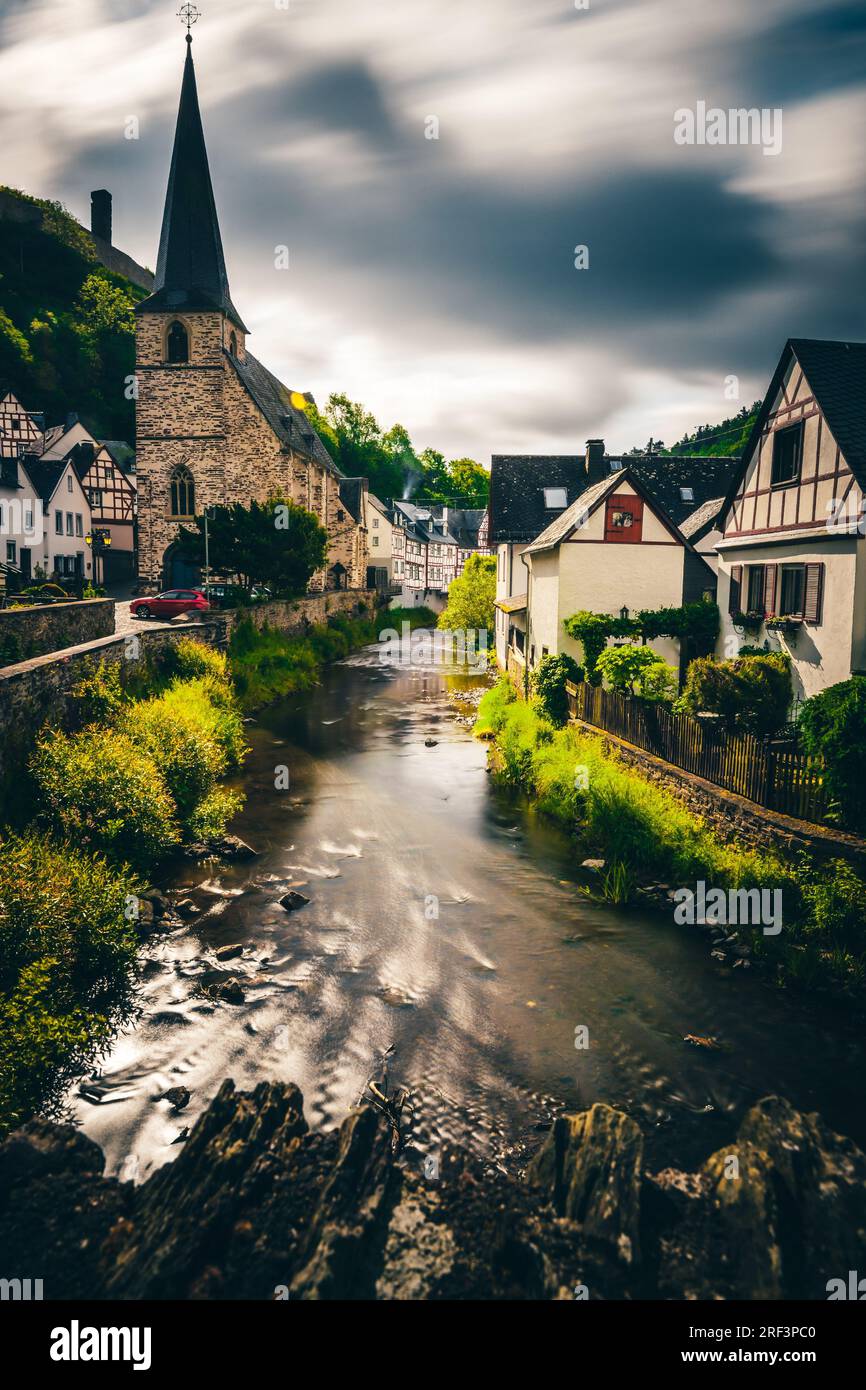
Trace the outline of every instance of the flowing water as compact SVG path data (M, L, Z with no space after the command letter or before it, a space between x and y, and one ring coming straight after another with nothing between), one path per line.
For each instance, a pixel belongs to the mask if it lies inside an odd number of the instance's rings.
M745 1109L763 1094L780 1093L863 1143L862 1048L855 1035L818 1009L714 960L702 934L641 908L616 909L594 903L578 890L571 841L511 795L496 789L486 772L486 750L456 720L448 692L475 681L440 669L384 666L373 648L327 671L322 686L266 710L247 730L253 747L241 781L249 800L234 829L260 852L258 859L234 865L184 863L165 886L187 889L204 910L191 924L149 940L140 1017L73 1101L79 1120L107 1154L108 1171L139 1178L176 1155L184 1134L227 1076L244 1090L267 1078L299 1084L311 1126L337 1126L371 1077L414 1093L413 1154L434 1153L444 1141L463 1141L495 1163L517 1167L557 1111L604 1100L633 1112L647 1131L650 1161L689 1164L728 1140ZM246 997L241 1005L215 1002L203 992L220 969L242 980ZM159 1096L178 1084L191 1090L191 1104L178 1115ZM309 905L288 915L277 900L293 886L310 898ZM218 967L213 950L234 941L244 943L244 956ZM723 1046L711 1052L686 1045L685 1034L711 1035ZM575 1049L575 1028L589 1029L589 1049Z

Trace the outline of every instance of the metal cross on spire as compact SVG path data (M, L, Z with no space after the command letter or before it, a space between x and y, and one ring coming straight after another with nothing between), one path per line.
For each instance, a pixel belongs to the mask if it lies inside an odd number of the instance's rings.
M187 3L182 6L178 12L178 16L186 26L187 30L187 42L191 42L191 36L190 31L192 26L200 17L201 13L195 5Z

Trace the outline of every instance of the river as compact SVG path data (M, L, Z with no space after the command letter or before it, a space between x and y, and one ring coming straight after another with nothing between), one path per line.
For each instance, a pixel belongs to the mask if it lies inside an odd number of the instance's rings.
M179 1152L178 1143L227 1076L246 1090L265 1077L299 1084L311 1126L337 1126L373 1074L411 1089L415 1108L411 1152L433 1155L444 1142L464 1142L495 1164L517 1169L557 1112L603 1100L633 1112L646 1130L650 1162L689 1165L729 1140L746 1107L764 1094L779 1093L864 1143L862 1045L830 1012L776 990L751 973L714 961L702 934L642 908L613 909L579 892L571 841L486 775L486 748L455 720L448 690L475 682L430 666L385 666L373 647L326 671L321 687L268 708L247 728L252 750L239 783L249 800L233 828L260 852L256 860L228 865L183 863L163 885L188 890L203 912L191 923L147 942L139 1017L72 1101L78 1121L107 1155L107 1171L140 1180ZM219 969L240 979L247 995L242 1005L214 1002L201 992ZM174 1085L189 1088L191 1103L178 1114L157 1098ZM288 915L277 901L292 886L310 898L308 906ZM244 956L217 967L215 947L243 942ZM710 1052L684 1043L686 1033L716 1037L723 1048ZM588 1028L589 1048L575 1049L575 1028Z

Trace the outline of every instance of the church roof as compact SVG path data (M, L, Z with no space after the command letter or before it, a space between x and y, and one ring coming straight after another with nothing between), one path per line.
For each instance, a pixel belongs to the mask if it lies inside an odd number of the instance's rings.
M242 383L281 442L301 453L307 454L339 478L343 476L323 444L306 414L292 403L292 392L246 349L242 359L227 354Z
M230 297L228 280L198 100L191 45L188 41L173 152L166 197L153 294L137 305L137 312L221 310L243 331L247 331Z

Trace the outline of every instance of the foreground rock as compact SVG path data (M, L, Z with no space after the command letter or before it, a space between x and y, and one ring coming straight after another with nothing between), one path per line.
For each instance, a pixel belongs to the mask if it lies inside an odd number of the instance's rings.
M388 1124L371 1108L351 1113L338 1132L311 1134L304 1119L302 1093L293 1085L266 1082L244 1095L226 1081L173 1160L138 1187L104 1177L101 1150L73 1128L36 1120L0 1145L0 1267L44 1269L46 1298L223 1298L384 1299L574 1298L576 1288L592 1298L826 1298L826 1282L860 1266L866 1225L866 1158L855 1146L775 1097L763 1101L747 1114L735 1143L709 1158L698 1173L645 1173L641 1131L631 1118L604 1105L556 1121L523 1181L492 1172L462 1151L444 1149L425 1178L422 1156L409 1147L395 1159Z

